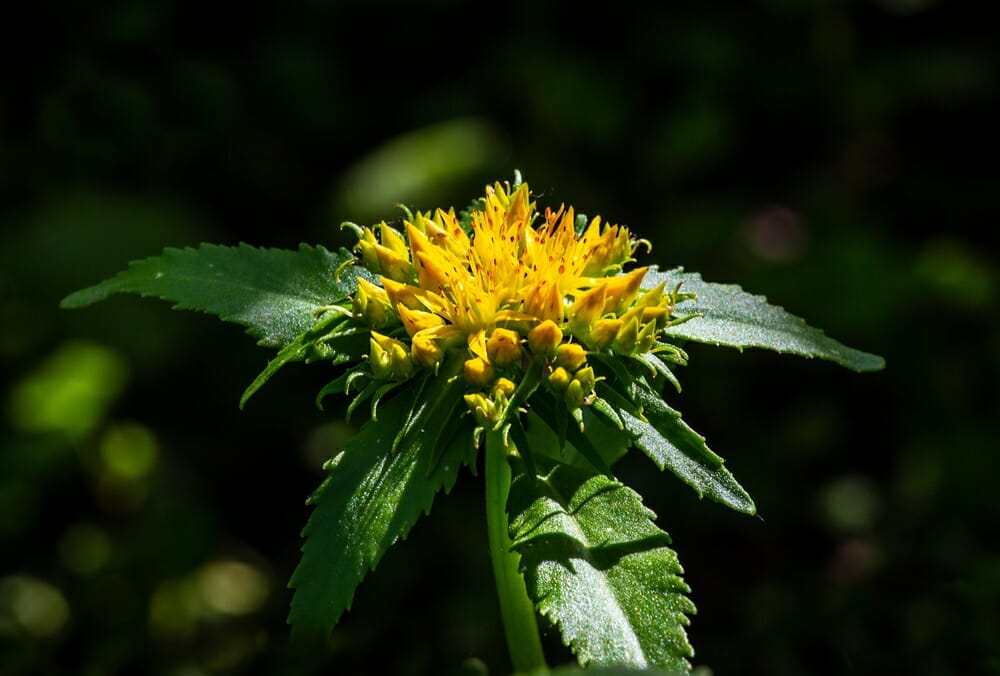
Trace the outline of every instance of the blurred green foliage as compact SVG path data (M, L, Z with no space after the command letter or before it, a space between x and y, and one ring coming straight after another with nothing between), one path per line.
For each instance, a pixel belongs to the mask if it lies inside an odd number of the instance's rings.
M134 299L119 299L79 314L56 309L61 296L112 274L130 260L202 241L293 247L302 241L334 247L348 242L339 221L396 218L395 200L420 208L464 203L486 183L520 168L548 203L564 201L627 226L656 245L644 262L679 266L764 294L845 342L887 357L888 371L863 377L817 362L692 347L679 404L755 496L762 518L754 521L692 498L681 486L626 460L622 478L642 492L676 541L699 612L690 627L697 663L719 674L1000 673L1000 506L994 486L1000 358L996 185L998 62L988 8L926 0L711 3L588 9L559 2L480 6L441 0L243 5L238 12L201 3L146 0L72 5L42 1L12 11L0 31L0 364L3 419L0 446L0 673L328 673L474 673L483 663L495 674L508 668L490 584L479 486L465 481L380 564L325 650L299 651L287 643L288 578L297 560L305 498L351 429L311 405L329 373L289 368L240 415L237 397L268 357L236 328Z

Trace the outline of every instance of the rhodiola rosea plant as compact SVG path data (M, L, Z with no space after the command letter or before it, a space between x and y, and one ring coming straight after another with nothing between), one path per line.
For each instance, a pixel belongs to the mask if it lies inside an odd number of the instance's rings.
M756 347L826 359L859 372L883 368L882 358L846 347L778 307L735 286L710 283L680 268L629 267L640 241L626 228L575 214L572 207L538 209L527 184L515 177L514 185L495 183L465 211L404 212L401 223L362 227L345 223L358 237L353 251L302 245L295 251L204 244L136 261L118 275L63 299L63 307L80 308L120 292L154 296L243 325L259 344L277 353L242 395L241 405L281 367L291 362L321 363L332 379L316 396L317 406L333 394L349 396L348 415L369 417L343 449L331 449L326 478L312 496L301 561L290 580L294 591L289 618L293 635L328 635L351 603L356 587L380 559L457 480L463 465L484 481L490 553L510 658L518 672L545 669L536 613L553 622L582 665L687 670L693 652L684 630L694 609L677 555L638 494L615 478L614 465L627 452L639 452L704 496L745 514L755 513L754 502L717 455L668 402L681 390L676 371L689 360L683 348L687 340L737 348Z

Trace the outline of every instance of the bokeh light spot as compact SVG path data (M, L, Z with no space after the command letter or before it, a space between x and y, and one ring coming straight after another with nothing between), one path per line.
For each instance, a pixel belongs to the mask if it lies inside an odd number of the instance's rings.
M256 567L243 562L231 560L209 563L200 570L198 580L201 597L207 608L216 612L231 615L245 615L260 609L266 600L268 593L268 581L266 575Z
M847 476L835 480L826 488L823 498L823 509L825 517L830 526L837 530L845 532L859 532L868 530L873 527L880 510L880 500L876 487L868 478L857 476Z
M113 426L109 429L102 440L100 448L100 457L105 469L120 479L133 480L145 478L154 468L159 454L156 440L149 428L133 423L124 423Z
M69 605L60 590L51 584L30 576L16 575L0 579L0 634L24 634L36 638L45 638L53 636L60 632L69 619L70 615Z
M44 432L64 434L74 440L84 437L100 423L109 407L122 391L127 377L127 366L119 354L103 346L84 342L69 342L59 348L31 374L14 387L8 405L8 415L14 427L24 432Z

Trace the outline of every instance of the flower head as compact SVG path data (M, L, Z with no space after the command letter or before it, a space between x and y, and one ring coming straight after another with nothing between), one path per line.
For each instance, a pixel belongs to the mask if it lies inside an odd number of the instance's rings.
M361 283L354 304L355 316L409 348L412 358L405 367L385 368L383 352L373 353L373 371L399 379L416 368L436 368L452 353L464 362L460 377L465 377L477 416L490 416L504 407L482 405L482 401L519 384L534 362L541 362L543 379L574 409L589 402L595 379L587 364L588 353L634 354L649 349L672 308L662 286L643 293L641 287L647 267L624 271L638 244L625 227L577 217L572 206L538 212L525 182L515 187L496 182L486 193L464 226L453 210L408 216L400 231L383 222L375 227L358 229L360 261L381 280L381 287ZM505 383L501 390L494 387L499 378ZM393 344L398 363L400 349Z

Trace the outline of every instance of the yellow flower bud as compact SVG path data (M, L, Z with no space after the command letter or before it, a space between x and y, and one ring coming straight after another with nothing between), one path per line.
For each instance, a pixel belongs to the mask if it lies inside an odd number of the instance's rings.
M648 290L640 297L636 303L637 306L642 307L655 307L661 305L666 282L664 281L652 289Z
M596 378L592 367L588 366L577 371L574 375L574 381L580 383L585 394L589 394L593 389L597 379Z
M391 360L390 365L392 376L403 381L413 375L414 365L406 345L400 341L396 341L392 346L390 353Z
M356 248L360 251L363 265L370 271L377 274L381 272L378 256L376 250L376 244L373 237L371 242L366 239L359 240Z
M382 328L390 324L395 318L395 314L392 310L385 290L369 282L362 277L358 277L358 288L352 303L352 308L354 316L363 320L374 328Z
M582 346L576 343L566 343L559 346L556 351L555 362L558 366L564 367L570 371L574 371L586 362L586 352Z
M590 345L596 349L605 349L609 347L617 336L622 326L622 321L617 318L600 319L596 322L585 340Z
M618 353L626 355L634 354L639 334L639 323L637 317L633 317L623 324L612 344L613 349Z
M606 300L606 287L603 283L586 291L577 298L568 311L570 328L573 333L587 331L602 315Z
M558 367L549 374L548 379L549 383L557 390L564 390L569 384L572 378L569 372L564 367Z
M494 328L486 342L486 350L490 363L498 367L504 367L519 361L521 356L520 337L517 333L509 329L501 328Z
M465 401L470 412L472 412L476 419L478 424L485 425L491 422L495 414L496 407L494 402L483 394L478 392L464 395Z
M582 274L586 276L599 276L607 270L616 266L620 266L630 259L633 250L627 228L616 226L606 227L593 244L594 232L600 224L592 222L586 234L590 235L589 240L588 260Z
M516 386L514 382L507 378L501 377L496 380L493 387L494 396L501 394L508 399L511 397L516 389Z
M643 322L654 322L661 327L665 324L667 316L669 312L669 308L660 306L642 308L642 312L641 317Z
M636 353L645 353L652 349L656 334L657 327L655 322L649 322L644 324L637 338Z
M549 355L553 353L562 341L563 337L563 331L551 320L546 320L534 327L528 334L528 343L530 348L533 353L543 355Z
M370 349L369 362L373 375L378 379L386 379L390 377L390 368L391 358L389 353L374 337L374 331L373 336L370 340Z
M485 360L481 357L475 357L464 362L464 372L466 381L473 386L485 388L493 381L495 374L494 368Z
M370 341L370 362L372 371L376 378L405 380L412 375L414 367L407 344L372 330Z
M579 380L575 379L570 382L565 391L564 398L567 405L570 409L578 408L584 404L587 392L583 388L582 384Z
M643 324L653 321L661 328L664 324L672 309L669 305L669 298L664 298L665 281L640 296L636 301L630 312L638 312L640 320Z

